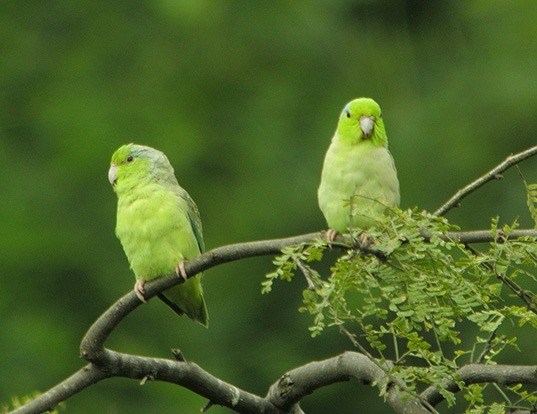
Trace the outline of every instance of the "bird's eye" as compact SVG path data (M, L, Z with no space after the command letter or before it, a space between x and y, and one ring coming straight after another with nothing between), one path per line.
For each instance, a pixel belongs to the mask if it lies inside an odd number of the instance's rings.
M350 111L347 110L346 112L345 110L347 118L351 118L351 116Z
M133 156L129 156L126 160L127 163L129 163L133 161L134 160Z

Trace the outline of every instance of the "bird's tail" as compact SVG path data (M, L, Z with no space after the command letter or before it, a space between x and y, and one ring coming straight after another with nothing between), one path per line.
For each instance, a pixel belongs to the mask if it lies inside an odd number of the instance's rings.
M189 279L182 284L174 287L158 295L161 300L165 303L180 316L185 315L207 328L208 326L208 314L203 294L201 283L201 275L199 275Z

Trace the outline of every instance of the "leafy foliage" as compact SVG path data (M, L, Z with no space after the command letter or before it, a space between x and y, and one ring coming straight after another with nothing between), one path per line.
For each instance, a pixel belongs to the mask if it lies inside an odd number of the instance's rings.
M15 409L19 408L28 402L34 399L40 395L39 391L34 393L20 397L13 397L9 403L3 403L0 407L0 414L6 414ZM65 411L65 403L59 403L55 408L48 411L48 413L53 414L58 414Z
M537 183L528 184L524 178L523 181L526 190L527 196L527 205L530 213L535 223L537 229Z
M537 242L531 238L509 241L508 236L518 225L499 227L497 218L492 221L491 231L495 238L486 251L476 254L459 242L448 237L448 233L457 229L444 218L415 210L392 209L382 222L364 234L354 232L349 235L344 254L336 260L328 277L324 277L310 265L322 259L328 245L320 240L286 249L274 261L276 268L263 283L263 292L269 292L276 278L290 281L298 269L304 274L309 287L303 291L303 305L300 310L312 314L313 320L310 330L313 337L319 335L328 327L335 326L353 330L359 339L354 343L362 352L381 361L393 360L394 366L387 374L415 396L422 386L436 385L450 406L455 404L455 395L445 388L446 380L456 381L465 392L469 413L502 412L508 402L486 404L481 390L487 386L465 386L455 374L458 368L468 362L494 363L494 358L508 346L516 346L516 338L500 334L505 320L513 320L529 329L536 328L537 315L519 306L509 305L509 292L498 279L534 278L531 271L537 267ZM461 330L476 332L475 341L463 341ZM533 402L520 390L516 391L519 398Z

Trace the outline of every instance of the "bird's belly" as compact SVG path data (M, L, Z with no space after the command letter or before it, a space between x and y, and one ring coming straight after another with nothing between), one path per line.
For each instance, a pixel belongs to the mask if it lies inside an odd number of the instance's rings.
M131 267L137 279L142 280L148 280L171 273L181 260L193 257L200 253L197 245L187 237L189 223L178 212L176 207L150 200L137 199L128 206L118 205L118 216L116 233L122 244Z
M327 173L323 172L319 193L319 204L330 228L343 232L349 228L368 228L374 225L382 215L388 206L397 206L399 202L399 187L396 173L391 156L385 148L374 148L366 153L350 151L339 156L335 154L327 154L327 162L332 170ZM333 169L335 165L340 166L338 170Z

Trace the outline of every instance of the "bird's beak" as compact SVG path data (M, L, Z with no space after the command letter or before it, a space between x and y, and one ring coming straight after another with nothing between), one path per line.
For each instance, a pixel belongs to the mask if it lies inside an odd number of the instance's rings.
M114 164L111 164L108 174L108 178L111 185L113 186L116 184L117 176L117 164L113 163Z
M361 116L359 121L360 127L364 136L364 138L369 138L372 134L375 122L375 117L371 116Z

